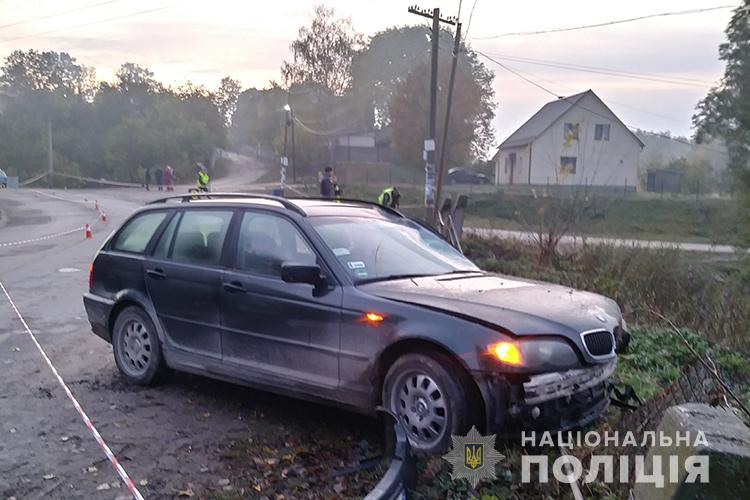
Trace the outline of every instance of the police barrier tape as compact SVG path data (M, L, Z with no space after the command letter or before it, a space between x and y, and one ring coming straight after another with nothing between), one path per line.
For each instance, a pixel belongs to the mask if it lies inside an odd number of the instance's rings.
M63 389L65 393L100 447L108 460L128 489L133 498L137 500L143 500L144 498L133 482L112 451L93 424L88 416L65 382L44 350L22 315L1 280L0 287L27 333L40 353L59 384Z
M22 240L7 242L0 242L0 248L6 247L17 246L47 240L86 230L87 225L89 229L93 229L98 221L106 222L106 215L101 208L97 200L95 203L95 208L98 213L97 219L90 223L68 230L51 234L45 235L39 237ZM69 199L64 198L51 194L35 191L36 194L64 201L84 204L90 201L85 201Z

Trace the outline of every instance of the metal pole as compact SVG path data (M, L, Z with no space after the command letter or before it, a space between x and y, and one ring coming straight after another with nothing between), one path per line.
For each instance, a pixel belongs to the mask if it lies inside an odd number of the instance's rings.
M49 186L51 189L54 185L53 180L54 173L53 156L52 124L50 120L52 119L48 119L48 168Z
M458 23L456 30L452 63L448 91L444 126L442 138L440 145L440 158L437 173L436 192L435 201L431 218L432 225L435 225L438 219L438 213L441 196L445 159L448 141L447 141L453 94L458 58L460 51L461 23Z
M281 159L280 176L280 185L282 196L284 188L286 173L286 168L288 164L287 150L288 138L289 115L289 111L287 109L286 114L285 121L284 136L283 155Z
M290 109L291 121L291 130L292 152L292 161L291 163L292 167L293 183L296 184L297 180L296 173L297 175L296 156L295 131L295 124L294 113L293 109Z

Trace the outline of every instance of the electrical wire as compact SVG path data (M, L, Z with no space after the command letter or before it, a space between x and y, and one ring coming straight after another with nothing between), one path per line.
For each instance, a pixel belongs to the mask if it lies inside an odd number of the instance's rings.
M695 14L727 9L735 8L737 5L722 5L713 7L666 12L646 15L586 25L545 30L518 32L511 32L488 36L472 38L475 40L489 40L512 36L525 36L565 32L603 27L633 22L644 20L652 18L684 15Z
M554 61L525 58L521 57L496 54L487 54L499 59L527 64L550 67L571 71L610 76L672 84L694 87L704 88L715 83L689 78L670 78L657 75L620 70L580 65Z
M513 69L480 51L475 50L476 53L484 57L509 72L549 94L556 97L557 99L564 100L572 106L576 106L595 115L607 120L611 120L612 116L606 116L596 111L589 109L577 102L571 101L569 97L560 96L551 90L525 76L519 72ZM728 156L728 152L695 143L658 132L647 132L651 134L693 147L698 147L709 151ZM621 122L627 129L634 133L642 129Z
M0 43L5 43L24 39L33 38L49 34L75 29L81 28L118 20L146 14L167 9L179 4L179 2L156 8L139 11L128 14L113 17L76 25L41 32L0 40Z
M474 0L470 13L466 31L464 38L465 40L469 40L468 35L471 27L471 23L473 18L474 11L478 0Z
M108 0L106 1L80 7L38 17L10 23L2 25L0 25L0 29L3 29L46 19L57 17L73 13L91 9L114 3L120 2L124 0Z

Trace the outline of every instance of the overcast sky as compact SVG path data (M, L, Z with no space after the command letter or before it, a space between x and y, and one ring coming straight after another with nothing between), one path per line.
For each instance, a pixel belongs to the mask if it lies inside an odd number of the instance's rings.
M731 15L731 9L688 15L656 18L631 23L586 30L528 36L510 36L494 39L478 39L504 33L555 29L665 12L720 6L739 2L715 0L673 0L616 2L600 0L506 2L499 0L477 0L468 40L474 48L491 55L528 58L548 62L581 65L647 75L648 80L573 71L542 65L504 60L505 64L557 94L568 95L592 88L627 125L654 130L669 130L686 136L691 133L690 119L696 103L723 74L723 64L717 57L718 46L724 39L723 32ZM309 22L314 5L321 1L291 0L263 1L199 0L0 0L0 58L16 49L65 50L86 65L95 66L99 79L111 79L118 66L127 60L149 67L164 83L181 83L188 80L214 88L226 74L240 80L245 87L264 87L270 79L278 80L281 61L289 56L289 46L300 26ZM492 63L484 61L495 73L497 116L495 123L498 144L552 96ZM369 35L394 25L422 23L421 19L406 12L414 0L324 0L325 6L334 7L339 15L351 17L356 30ZM439 7L447 15L457 15L459 0L434 0L420 6ZM464 0L461 15L465 31L473 0ZM676 80L683 83L657 81L653 78Z

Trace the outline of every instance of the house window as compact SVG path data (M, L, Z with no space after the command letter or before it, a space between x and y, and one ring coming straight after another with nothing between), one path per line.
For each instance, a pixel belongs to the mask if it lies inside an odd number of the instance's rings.
M568 144L574 140L579 140L579 136L580 124L576 123L564 123L564 133L563 137L565 142Z
M576 172L577 157L570 157L564 156L560 158L560 169L561 173L566 174L575 174Z
M610 141L610 124L595 124L595 141Z

